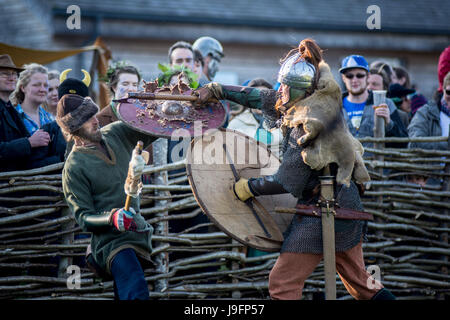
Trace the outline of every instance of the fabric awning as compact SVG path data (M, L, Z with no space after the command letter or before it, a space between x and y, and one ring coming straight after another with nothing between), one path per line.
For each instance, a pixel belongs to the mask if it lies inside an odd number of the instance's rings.
M56 50L52 51L48 50L40 50L20 47L9 45L4 43L0 43L0 54L9 54L14 62L16 66L21 67L26 64L34 62L44 65L67 57L75 55L82 52L98 49L98 46L94 45L84 47L75 49L63 50Z
M94 64L91 68L91 74L95 68L100 76L105 76L107 70L109 61L112 57L111 52L100 37L98 37L93 45L86 46L79 48L60 50L42 50L19 47L3 43L0 42L0 54L9 54L17 67L22 67L26 64L31 63L38 63L44 65L87 51L95 51L94 55L93 64ZM101 108L108 104L109 104L109 90L105 83L99 83L99 94L97 102ZM93 74L90 75L93 79Z

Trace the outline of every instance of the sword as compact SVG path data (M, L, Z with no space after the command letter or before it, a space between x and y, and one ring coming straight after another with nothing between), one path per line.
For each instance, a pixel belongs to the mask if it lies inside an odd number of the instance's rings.
M336 300L336 265L335 248L334 207L329 205L329 200L332 203L334 196L333 179L334 177L330 175L330 170L329 166L325 166L324 175L319 177L321 185L321 196L326 202L326 206L322 206L322 213L321 217L322 225L323 252L325 280L325 296L326 300Z
M268 238L272 238L272 236L268 231L254 208L252 200L254 199L250 198L243 202L248 206L259 224ZM223 148L225 152L227 158L230 164L230 167L233 173L236 182L239 181L240 177L236 170L236 169L228 152L226 148L226 144L223 144Z

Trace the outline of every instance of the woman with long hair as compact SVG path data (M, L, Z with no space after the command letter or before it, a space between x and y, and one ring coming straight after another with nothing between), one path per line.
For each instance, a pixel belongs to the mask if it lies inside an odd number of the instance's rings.
M28 132L30 145L32 151L30 155L27 159L27 168L36 168L64 161L66 143L58 126L53 115L44 109L44 105L47 101L48 87L48 72L47 68L39 64L34 63L24 66L25 70L20 73L16 88L10 96L11 102L15 107L19 114Z
M39 64L33 63L24 66L25 70L20 73L16 88L11 95L11 103L15 106L17 111L22 114L25 125L31 135L32 134L44 125L55 120L54 116L45 110L43 106L47 99L48 87L48 72L47 68Z

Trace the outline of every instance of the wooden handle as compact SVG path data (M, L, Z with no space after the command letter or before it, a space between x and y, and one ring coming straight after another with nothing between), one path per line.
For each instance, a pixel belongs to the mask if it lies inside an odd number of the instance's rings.
M130 204L131 200L131 196L127 195L127 197L125 203L124 210L129 211Z
M128 98L133 99L154 100L166 100L185 101L189 101L193 102L197 100L198 98L197 96L185 95L177 95L165 94L144 92L140 93L135 93L131 92L128 94Z

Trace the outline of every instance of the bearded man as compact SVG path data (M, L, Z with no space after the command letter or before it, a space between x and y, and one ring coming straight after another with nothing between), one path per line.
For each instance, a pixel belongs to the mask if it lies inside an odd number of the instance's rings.
M124 300L141 299L149 299L149 292L141 264L150 261L152 228L139 213L139 197L131 198L129 211L122 208L126 200L124 185L127 177L131 154L138 140L144 141L144 148L157 138L134 131L121 122L115 122L100 129L96 115L100 108L88 97L84 97L74 94L65 94L58 103L56 120L67 140L74 141L74 146L65 163L62 175L62 184L66 201L77 222L84 231L92 233L91 243L93 263L105 277L112 277L114 281L114 291L116 299ZM134 178L142 172L145 162L142 156L136 156L137 162L132 168Z
M248 107L262 110L265 118L270 126L280 125L284 135L282 150L283 159L277 172L271 176L247 179L242 178L234 184L234 192L239 200L244 201L256 196L273 194L290 193L298 198L298 203L308 205L319 201L319 176L323 175L322 160L329 163L332 175L339 177L339 169L347 168L361 182L367 179L367 171L355 156L362 152L360 144L349 133L342 116L339 86L333 79L329 68L323 60L321 48L312 39L305 39L285 58L279 74L278 80L281 84L279 91L246 87L228 86L212 83L194 92L200 105L211 98L231 100ZM316 217L295 215L288 229L277 261L269 275L269 292L272 299L301 299L305 281L319 263L323 255L322 227L320 218ZM366 283L374 281L365 269L362 248L362 242L365 237L368 222L360 220L335 220L336 268L347 290L355 299L395 299L393 295L378 282L376 286L369 288ZM362 211L362 205L357 187L353 181L346 182L347 176L341 181L337 180L334 197L342 208ZM326 147L328 138L346 149L350 160L335 165L336 160L344 156L338 148ZM311 164L306 163L313 159Z
M340 71L346 90L342 97L343 103L344 113L350 132L356 137L373 137L374 119L375 115L385 119L385 133L386 137L407 137L408 133L402 121L398 110L392 100L387 98L386 103L379 106L374 106L373 94L368 87L369 65L365 58L359 55L351 55L343 59ZM400 147L407 145L386 143L386 147ZM371 144L364 144L365 147Z

